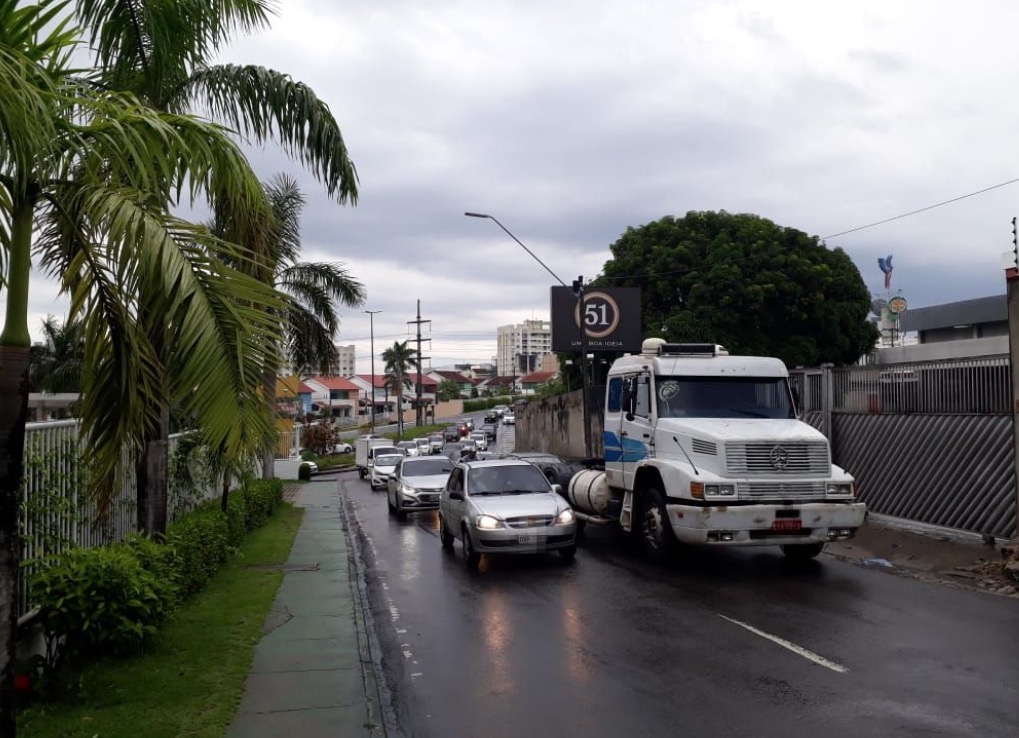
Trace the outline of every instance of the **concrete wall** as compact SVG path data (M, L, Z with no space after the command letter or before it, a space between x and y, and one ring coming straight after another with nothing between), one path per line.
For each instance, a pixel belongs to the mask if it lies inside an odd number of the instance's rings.
M463 414L463 400L452 400L448 401L441 401L436 404L434 417L436 421L458 416Z
M580 459L585 458L582 389L570 393L539 399L530 399L525 407L519 409L516 415L516 451L539 451L551 453L567 459ZM602 424L600 414L592 409L591 416L592 426L593 456L600 458L603 454Z

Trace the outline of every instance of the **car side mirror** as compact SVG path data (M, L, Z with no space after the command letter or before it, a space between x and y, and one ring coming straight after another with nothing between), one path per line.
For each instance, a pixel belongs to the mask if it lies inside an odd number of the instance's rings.
M452 500L463 500L464 496L462 492L458 491L451 491L449 494L449 498Z

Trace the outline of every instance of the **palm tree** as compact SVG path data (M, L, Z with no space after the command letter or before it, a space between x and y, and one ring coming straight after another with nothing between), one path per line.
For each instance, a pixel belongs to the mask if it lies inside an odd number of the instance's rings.
M43 344L32 345L32 356L30 362L30 391L58 393L80 393L84 359L84 337L83 324L80 320L66 321L62 324L50 314L42 323L43 335Z
M164 296L159 306L179 343L187 345L192 358L175 369L189 386L186 406L218 419L210 433L232 445L240 423L234 390L240 366L234 357L250 349L244 360L257 367L274 332L264 307L274 304L274 293L216 257L232 249L203 229L152 205L172 201L176 192L217 191L239 210L266 211L264 193L243 156L221 128L189 116L158 114L127 94L98 90L72 76L68 61L79 34L66 20L59 21L66 0L45 0L20 8L16 0L0 0L0 229L0 282L6 294L4 323L0 338L0 453L0 735L14 736L13 662L20 553L18 527L27 410L30 345L28 302L33 256L56 273L72 300L68 322L81 320L86 348L82 434L91 490L103 508L117 484L120 455L151 415L142 399L153 391L158 372L153 348L133 319L143 287ZM89 390L106 384L124 396L114 417ZM33 246L34 225L47 222L50 232Z
M80 0L76 6L78 20L88 28L98 67L103 70L102 83L106 88L130 90L156 110L178 112L197 108L257 144L274 139L283 149L306 165L339 203L357 201L357 176L338 125L327 105L307 86L282 73L254 65L210 65L210 61L235 32L247 32L266 27L274 4L268 0L219 0L215 2L167 2L163 0ZM149 532L162 532L159 522L165 520L167 438L169 431L169 396L178 380L168 369L170 362L167 330L158 310L140 310L138 318L147 331L165 371L152 396L156 406L144 435L136 470L140 520ZM234 209L235 220L230 239L253 252L250 272L268 284L272 277L272 258L259 245L266 246L263 224L243 209ZM149 506L156 506L156 519L141 520ZM158 293L143 303L159 302Z
M437 390L437 395L440 400L447 401L459 398L461 394L460 387L453 379L445 378L439 383Z
M405 389L411 386L408 376L409 371L418 367L417 351L409 346L409 341L403 342L396 342L382 353L382 358L385 363L385 378L386 386L396 394L398 415L398 434L402 437L404 431L403 412L403 394Z
M271 270L270 284L281 294L283 308L278 317L281 337L278 344L278 356L265 365L262 376L262 389L271 416L275 417L275 396L277 371L284 358L297 374L328 373L337 360L334 338L339 328L339 317L336 306L358 307L364 303L366 292L363 284L351 276L342 263L324 262L300 262L300 217L306 202L295 179L285 174L278 174L264 186L274 217L269 246ZM272 476L274 444L268 444L262 458L263 476ZM221 230L224 226L220 222L213 230Z

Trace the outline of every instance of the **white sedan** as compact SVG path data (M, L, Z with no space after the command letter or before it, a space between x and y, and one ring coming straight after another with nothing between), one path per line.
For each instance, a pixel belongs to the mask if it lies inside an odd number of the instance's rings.
M389 478L392 474L398 465L405 457L402 453L397 454L389 454L376 456L369 475L369 483L372 490L383 489L387 488Z
M512 412L506 412L502 417L502 423L505 425L515 425L515 414Z

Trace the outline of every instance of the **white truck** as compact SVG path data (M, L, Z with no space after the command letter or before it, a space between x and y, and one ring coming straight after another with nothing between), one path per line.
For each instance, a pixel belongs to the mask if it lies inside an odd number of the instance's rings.
M374 450L378 447L395 448L393 440L370 434L358 437L355 441L355 464L361 479L364 479L368 474L373 464Z
M798 419L785 365L777 358L728 355L724 347L712 344L670 344L659 338L644 341L641 354L618 358L609 370L604 420L604 468L579 471L570 481L567 495L580 520L590 523L618 522L622 529L637 535L651 558L664 558L676 542L725 546L779 545L787 558L804 561L817 556L828 541L852 538L865 519L866 505L857 501L854 478L832 462L828 440L818 430Z

